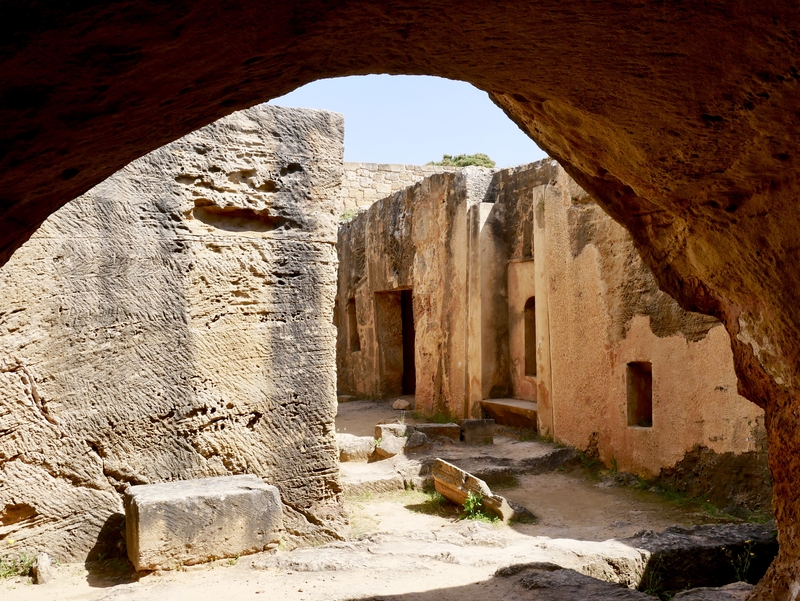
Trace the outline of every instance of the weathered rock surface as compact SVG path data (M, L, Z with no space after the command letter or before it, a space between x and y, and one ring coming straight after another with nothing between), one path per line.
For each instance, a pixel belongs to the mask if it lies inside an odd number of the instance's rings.
M492 419L466 419L461 422L462 434L461 439L465 444L472 445L492 444L494 431L495 421Z
M762 577L779 550L772 525L752 524L719 524L689 527L673 526L660 533L645 531L621 542L636 548L646 550L650 554L640 588L645 588L651 583L657 583L661 591L673 594L688 587L718 587L744 579L755 581Z
M713 588L703 587L677 593L673 598L674 600L691 601L745 601L753 590L754 585L744 582L737 582L718 588Z
M379 439L391 437L404 437L409 435L415 431L415 426L405 424L393 423L386 424L377 424L375 427L375 439Z
M395 410L410 410L411 406L410 402L404 399L398 399L393 403L392 408Z
M389 458L402 453L404 450L408 441L408 437L389 434L377 440L376 439L375 451L376 455L381 458Z
M0 165L3 210L0 216L0 260L4 260L57 208L95 185L132 160L225 114L286 92L314 79L367 72L422 73L466 80L488 91L501 107L630 230L661 285L688 307L720 317L731 336L742 393L766 409L782 554L758 598L785 597L799 579L800 538L791 534L800 522L800 434L798 404L800 385L800 273L794 267L800 213L794 210L800 184L796 157L800 154L800 120L796 119L800 9L796 3L694 3L672 8L656 2L627 5L552 2L492 4L478 1L395 2L364 11L362 3L291 2L270 6L270 19L262 19L263 3L247 0L221 18L208 20L228 5L214 0L200 0L189 5L112 1L93 11L72 3L25 3L23 20L16 17L19 6L7 3L3 21L12 28L3 39L1 122L5 125ZM247 43L229 45L232 36Z
M375 439L363 436L357 436L345 433L337 433L336 438L337 446L339 450L339 460L343 462L362 461L366 462L373 453L375 449Z
M4 534L35 550L45 549L59 560L83 560L89 555L118 553L121 492L129 485L251 472L275 484L282 494L288 538L322 541L335 537L343 522L335 439L335 329L329 318L334 305L336 219L331 210L336 203L342 162L343 118L330 113L263 106L236 114L140 159L53 216L0 272L0 519Z
M534 519L533 513L515 504L510 504L508 500L501 496L494 494L484 481L447 462L437 458L433 463L431 468L435 489L446 498L457 505L463 505L469 494L473 493L480 496L482 508L498 517L505 522L514 519Z
M55 576L54 568L52 560L47 553L40 553L37 557L35 563L32 568L32 575L35 584L44 585L54 580Z
M126 540L129 559L137 570L170 569L223 558L258 552L279 545L283 529L282 506L279 491L255 476L239 475L129 487L125 495L126 525Z
M527 564L518 564L499 569L495 574L495 578L515 578L517 587L529 592L523 598L545 601L606 600L648 600L653 598L619 584L602 581L552 563L540 562Z

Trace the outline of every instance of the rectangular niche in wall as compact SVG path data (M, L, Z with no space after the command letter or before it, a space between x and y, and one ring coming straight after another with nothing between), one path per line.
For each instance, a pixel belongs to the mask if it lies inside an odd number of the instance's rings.
M537 376L536 353L536 322L535 297L531 297L526 302L524 309L524 326L525 348L525 376Z
M627 392L628 426L645 427L649 428L653 426L652 405L652 366L650 362L632 362L627 364Z
M361 347L358 329L357 318L356 303L355 298L348 299L347 308L348 336L349 342L349 348L351 352L360 351Z

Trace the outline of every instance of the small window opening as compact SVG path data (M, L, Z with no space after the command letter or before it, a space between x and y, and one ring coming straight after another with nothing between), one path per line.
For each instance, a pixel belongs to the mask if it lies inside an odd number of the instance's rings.
M348 300L347 307L348 334L349 340L349 347L351 352L361 351L361 348L357 320L356 302L354 297Z
M628 425L649 428L653 426L652 407L652 366L650 362L632 362L627 364L627 393L628 415Z
M535 297L531 297L526 302L524 309L524 326L525 348L525 376L537 376L536 347L536 322Z

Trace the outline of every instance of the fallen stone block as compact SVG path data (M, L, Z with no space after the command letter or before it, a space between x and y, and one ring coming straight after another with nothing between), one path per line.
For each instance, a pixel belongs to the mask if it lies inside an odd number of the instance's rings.
M514 504L514 506L504 497L494 494L484 481L447 462L437 458L433 463L431 470L434 480L434 488L447 499L459 505L463 505L471 492L480 496L483 509L495 515L505 522L515 519L535 520L533 514L526 509Z
M54 567L50 556L46 553L42 553L37 556L36 561L32 569L32 573L35 584L46 584L50 582L54 579Z
M495 423L493 419L464 419L461 425L461 439L465 444L472 445L476 445L493 444L493 436Z
M182 565L188 565L265 550L278 545L283 525L282 512L283 508L278 489L251 475L237 475L129 487L125 494L126 540L129 559L137 570L173 569Z
M757 580L762 577L778 551L778 545L773 532L774 526L759 524L715 524L688 527L673 526L661 532L644 531L620 542L650 553L640 589L646 588L650 582L658 582L660 590L671 595L688 587L719 587L742 579Z
M408 410L412 407L408 400L402 399L398 399L393 403L392 408L395 410Z
M423 433L429 438L444 437L451 439L455 441L459 441L461 436L461 426L455 423L440 424L434 423L426 423L422 424L415 424L414 428Z
M339 450L339 459L342 462L359 461L368 461L375 449L375 442L373 438L357 436L345 433L337 433L336 436L337 445Z

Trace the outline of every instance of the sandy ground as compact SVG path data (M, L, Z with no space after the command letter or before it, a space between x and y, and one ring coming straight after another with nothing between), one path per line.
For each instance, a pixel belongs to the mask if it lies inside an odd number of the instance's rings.
M497 568L520 562L551 561L595 577L623 580L642 566L641 553L617 541L643 529L660 530L670 525L708 522L708 516L693 514L666 503L655 494L608 486L568 473L556 472L519 477L519 486L499 492L531 509L540 519L537 524L490 524L456 519L452 508L431 516L431 496L418 491L397 491L351 497L345 501L352 521L349 540L315 548L259 554L175 571L138 575L130 572L129 564L112 560L93 565L71 564L59 566L54 583L33 586L26 577L0 581L1 601L91 600L152 601L158 600L193 601L264 599L296 601L360 599L410 601L462 601L475 598L490 601L530 598L530 592L516 589L508 579L491 578ZM397 417L386 403L349 403L341 407L336 429L359 435L371 435L375 423ZM502 438L494 453L524 454L532 449ZM462 448L460 452L471 454L491 451Z

